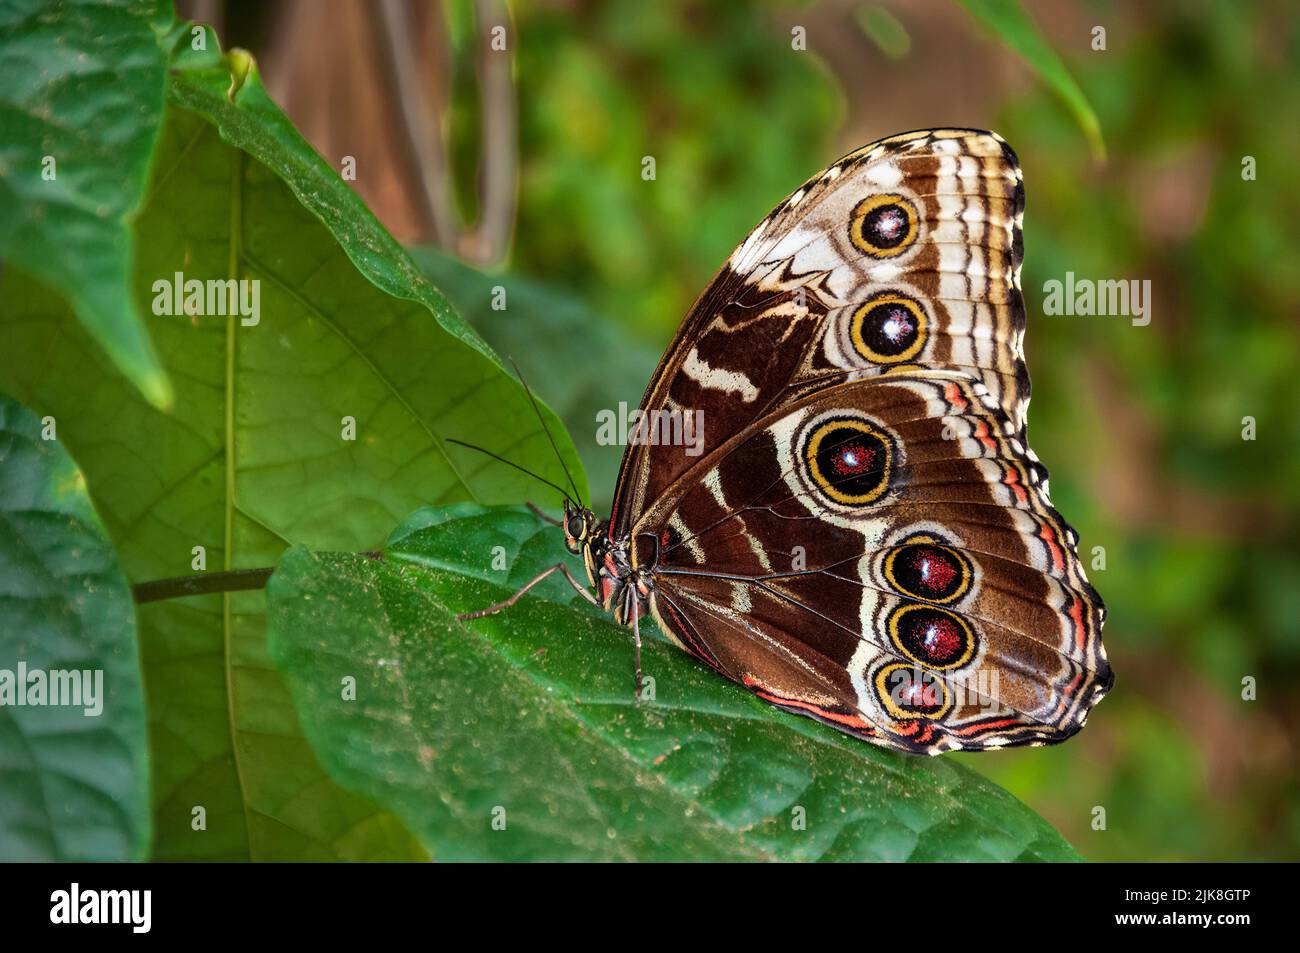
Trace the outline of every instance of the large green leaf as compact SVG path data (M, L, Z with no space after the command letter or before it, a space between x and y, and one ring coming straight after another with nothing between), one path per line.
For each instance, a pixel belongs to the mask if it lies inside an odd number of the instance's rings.
M353 550L376 547L401 516L421 504L454 500L517 501L536 495L539 485L508 468L444 443L443 437L470 437L558 481L564 478L526 396L354 195L278 113L246 58L233 57L235 82L226 68L178 71L169 108L143 213L137 221L137 292L150 301L155 280L236 278L260 280L260 324L245 327L238 316L155 316L149 327L178 390L173 414L151 410L101 359L54 294L13 269L0 282L7 307L0 327L9 345L0 356L0 381L44 413L55 413L132 580L188 575L195 546L205 547L208 571L272 564L290 543ZM317 764L265 649L262 593L190 597L141 607L140 617L155 768L155 856L161 858L407 858L423 854L393 818L331 784ZM543 411L581 485L581 465L553 413ZM194 808L206 810L206 831L192 830ZM356 418L356 440L343 439L344 417Z
M87 495L82 474L56 439L58 421L43 423L11 399L0 395L0 773L5 795L0 800L0 861L122 861L142 858L148 850L150 824L146 727L131 591ZM28 707L37 684L21 676L38 672L48 689L56 679L76 690L71 696L44 695L46 705Z
M812 721L776 710L697 664L661 639L646 643L645 671L655 679L656 701L633 701L630 634L598 616L562 579L552 577L512 609L469 625L456 622L453 613L492 604L529 579L564 552L559 533L523 510L462 505L419 511L395 532L382 559L291 549L269 584L271 652L290 684L309 738L334 779L392 809L437 859L524 859L1073 860L1077 855L1047 823L982 776L950 760L914 758L872 747ZM355 701L344 695L348 677L356 680ZM504 809L505 830L492 826Z
M607 513L624 448L621 444L602 445L597 439L599 415L636 409L658 359L658 352L628 335L620 325L592 312L581 300L516 274L485 274L429 247L409 249L415 262L497 352L516 359L531 386L558 413L577 441L591 487L593 505L598 511Z
M150 343L131 287L135 250L130 220L142 204L152 153L163 111L167 55L160 43L173 18L168 0L139 0L117 3L49 3L44 0L20 0L0 5L0 189L0 255L56 287L71 301L79 318L116 364L155 404L164 405L172 398L169 382Z

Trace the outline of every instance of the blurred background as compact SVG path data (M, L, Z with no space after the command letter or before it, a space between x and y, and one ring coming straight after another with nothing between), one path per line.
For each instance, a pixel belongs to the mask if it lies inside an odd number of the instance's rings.
M534 387L563 415L586 461L597 501L608 501L621 448L595 445L595 410L635 403L679 320L733 247L776 202L843 152L890 133L942 124L997 129L1020 153L1027 189L1025 270L1033 446L1052 471L1053 500L1079 530L1086 563L1103 546L1105 567L1089 573L1110 607L1105 639L1119 681L1079 737L1058 748L964 757L1044 815L1090 860L1300 859L1300 545L1300 340L1300 123L1300 18L1290 2L1035 2L1021 15L1075 79L1099 121L1106 159L1042 64L996 24L1016 21L1016 4L950 0L777 2L287 0L178 2L180 14L215 25L225 44L252 50L272 94L308 138L353 185L462 312L499 351L517 358ZM1079 277L1151 280L1151 325L1135 328L1127 318L1044 316L1042 283L1072 271ZM643 179L643 157L655 157L655 178ZM1105 808L1105 830L1094 829L1095 807Z

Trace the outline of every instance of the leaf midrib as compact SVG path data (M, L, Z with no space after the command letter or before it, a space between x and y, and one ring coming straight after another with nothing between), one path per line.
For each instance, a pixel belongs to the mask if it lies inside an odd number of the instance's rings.
M226 331L224 425L225 463L223 530L224 549L223 564L226 571L233 570L233 534L235 507L235 397L236 333L237 311L228 314ZM232 657L232 593L226 591L223 595L222 621L223 663L226 684L227 712L231 749L244 817L248 858L254 859L253 826L239 743L235 709L234 669ZM227 277L238 280L242 243L243 151L231 148L231 191L230 232Z
M382 372L333 319L272 271L248 254L242 243L244 167L247 161L243 150L231 144L230 220L226 277L238 281L243 269L250 269L273 283L301 307L316 317L346 344L425 432L459 485L475 502L479 502L477 495L450 459L441 441L428 423L398 390L390 378ZM288 546L292 543L276 530L248 514L237 500L236 420L238 323L241 316L233 313L227 317L225 349L223 442L224 446L223 567L226 572L234 568L234 524L237 515L242 514L278 537ZM228 726L232 758L244 816L246 852L249 859L257 859L252 814L258 811L250 802L239 738L242 733L237 720L233 648L233 615L232 594L228 592L222 596L222 638ZM183 158L203 137L217 133L205 120L204 126L182 149L177 159L159 181L165 181L181 164ZM156 187L150 190L149 201L160 191Z

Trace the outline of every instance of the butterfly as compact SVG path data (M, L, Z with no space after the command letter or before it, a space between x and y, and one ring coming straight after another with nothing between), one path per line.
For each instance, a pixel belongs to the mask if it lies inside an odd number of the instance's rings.
M998 134L975 130L934 128L887 137L844 156L787 196L741 243L691 309L649 382L619 472L611 514L606 521L565 493L563 528L567 549L582 558L592 593L561 562L503 602L464 618L500 611L553 571L633 631L640 686L640 621L649 616L675 645L762 700L881 746L921 754L1057 743L1075 734L1114 681L1100 637L1106 609L1076 555L1078 536L1049 502L1048 474L1026 442L1030 386L1022 345L1027 316L1020 289L1024 188L1016 154ZM690 442L668 439L691 421L701 422Z

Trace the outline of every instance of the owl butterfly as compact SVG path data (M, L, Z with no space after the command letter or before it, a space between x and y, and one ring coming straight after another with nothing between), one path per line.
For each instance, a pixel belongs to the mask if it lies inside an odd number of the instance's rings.
M1021 293L1023 182L1015 153L997 134L973 130L937 129L895 135L852 152L803 184L758 225L733 253L685 319L649 383L640 407L649 424L703 419L691 447L657 440L644 428L625 450L609 520L566 498L564 525L567 548L582 556L594 596L559 565L574 587L635 632L640 683L640 619L649 614L675 645L771 704L888 748L925 754L1060 742L1076 732L1114 680L1100 638L1105 609L1076 555L1077 535L1049 502L1047 473L1026 442L1029 381L1022 348L1026 316Z

